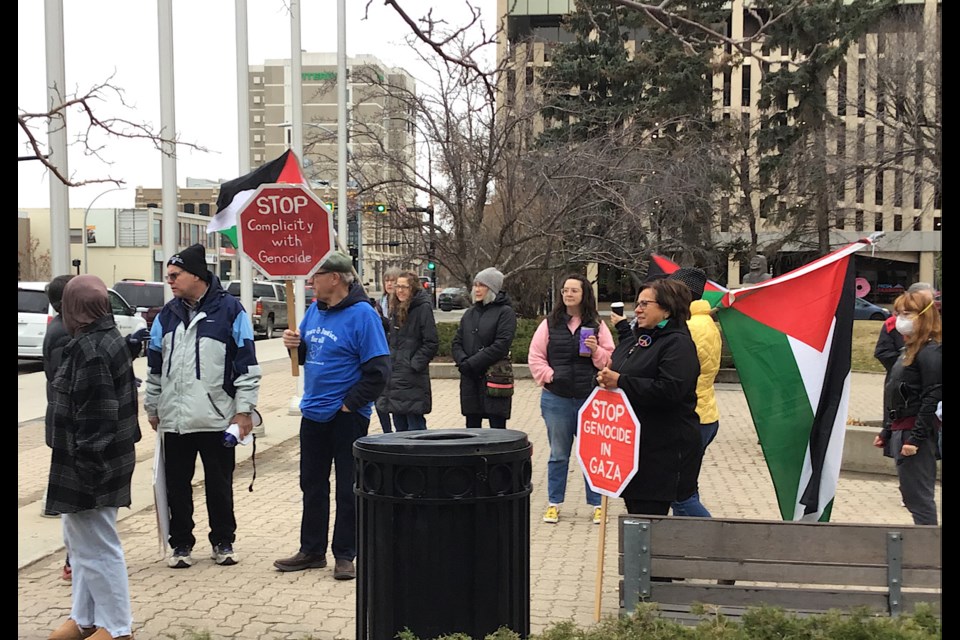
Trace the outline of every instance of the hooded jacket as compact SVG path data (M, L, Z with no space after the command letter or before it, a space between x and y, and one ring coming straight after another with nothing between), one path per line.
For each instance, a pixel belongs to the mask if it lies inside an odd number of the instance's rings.
M686 500L696 490L702 455L702 445L696 407L696 386L700 371L696 348L685 325L672 318L664 328L645 330L628 337L626 320L618 324L621 340L612 357L611 369L620 373L618 387L624 391L641 425L639 463L637 472L620 497L633 500L670 501Z
M501 291L490 304L476 303L464 313L452 344L452 355L461 375L460 382L461 411L463 415L477 415L509 418L512 406L512 397L488 397L485 388L485 373L490 366L509 354L516 330L516 316L507 293Z
M429 292L422 290L416 292L410 302L406 321L402 326L395 315L391 317L388 340L390 350L392 373L383 394L377 401L378 409L391 413L424 415L432 412L432 395L429 368L429 364L438 351L439 341Z
M46 416L48 445L53 449L47 493L46 511L54 513L73 513L94 508L130 506L131 500L130 484L136 460L135 445L141 437L138 421L138 398L130 353L126 341L117 330L112 316L107 315L94 321L64 347L61 362L53 377Z
M700 374L697 380L697 403L696 410L700 424L708 425L719 421L719 416L714 387L714 382L720 368L722 341L719 330L710 312L710 302L701 299L692 301L690 307L691 317L686 323L696 348L700 367Z
M161 432L185 433L223 431L236 413L248 413L257 405L261 370L256 358L251 322L239 301L223 289L218 278L213 278L206 293L198 303L195 316L191 319L182 299L176 298L166 303L153 322L147 351L148 372L144 405L149 417L159 416L160 420L158 428Z

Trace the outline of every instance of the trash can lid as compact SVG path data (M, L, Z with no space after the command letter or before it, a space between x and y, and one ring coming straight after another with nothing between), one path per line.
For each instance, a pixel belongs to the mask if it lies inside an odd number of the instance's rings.
M360 455L365 452L452 456L460 455L504 453L526 449L530 446L526 432L507 429L460 429L441 429L421 430L371 435L359 438L354 444L355 454Z

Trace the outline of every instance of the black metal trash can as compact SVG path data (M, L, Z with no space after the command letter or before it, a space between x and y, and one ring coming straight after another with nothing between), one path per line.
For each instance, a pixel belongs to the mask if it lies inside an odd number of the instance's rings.
M527 638L530 624L529 539L532 447L523 431L461 428L384 434L359 438L353 448L356 465L355 491L358 497L357 640L391 640L406 627L424 640L460 631L478 639L505 626Z

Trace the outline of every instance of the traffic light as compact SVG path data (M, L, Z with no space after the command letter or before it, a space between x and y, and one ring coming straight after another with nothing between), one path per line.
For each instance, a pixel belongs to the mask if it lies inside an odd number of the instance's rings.
M349 245L349 253L351 257L354 269L357 270L358 268L358 263L359 253L358 248L354 245Z
M375 212L378 213L384 213L388 210L387 209L386 205L382 204L376 204L375 207Z
M436 268L436 263L434 259L432 258L428 259L427 268L430 271L434 271Z

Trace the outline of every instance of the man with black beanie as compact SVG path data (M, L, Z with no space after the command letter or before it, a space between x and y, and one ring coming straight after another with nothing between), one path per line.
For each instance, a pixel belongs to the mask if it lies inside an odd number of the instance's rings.
M219 280L207 269L205 248L195 244L168 259L166 279L175 297L163 307L154 321L147 350L148 374L144 404L151 426L163 435L164 465L170 516L169 543L173 552L167 563L172 568L189 568L195 561L191 554L196 541L194 534L192 482L198 453L203 463L212 556L217 565L228 566L238 562L233 547L236 529L232 488L236 449L223 445L224 432L230 424L238 424L242 440L253 428L251 413L257 405L261 372L256 357L251 322L239 301L222 288Z

